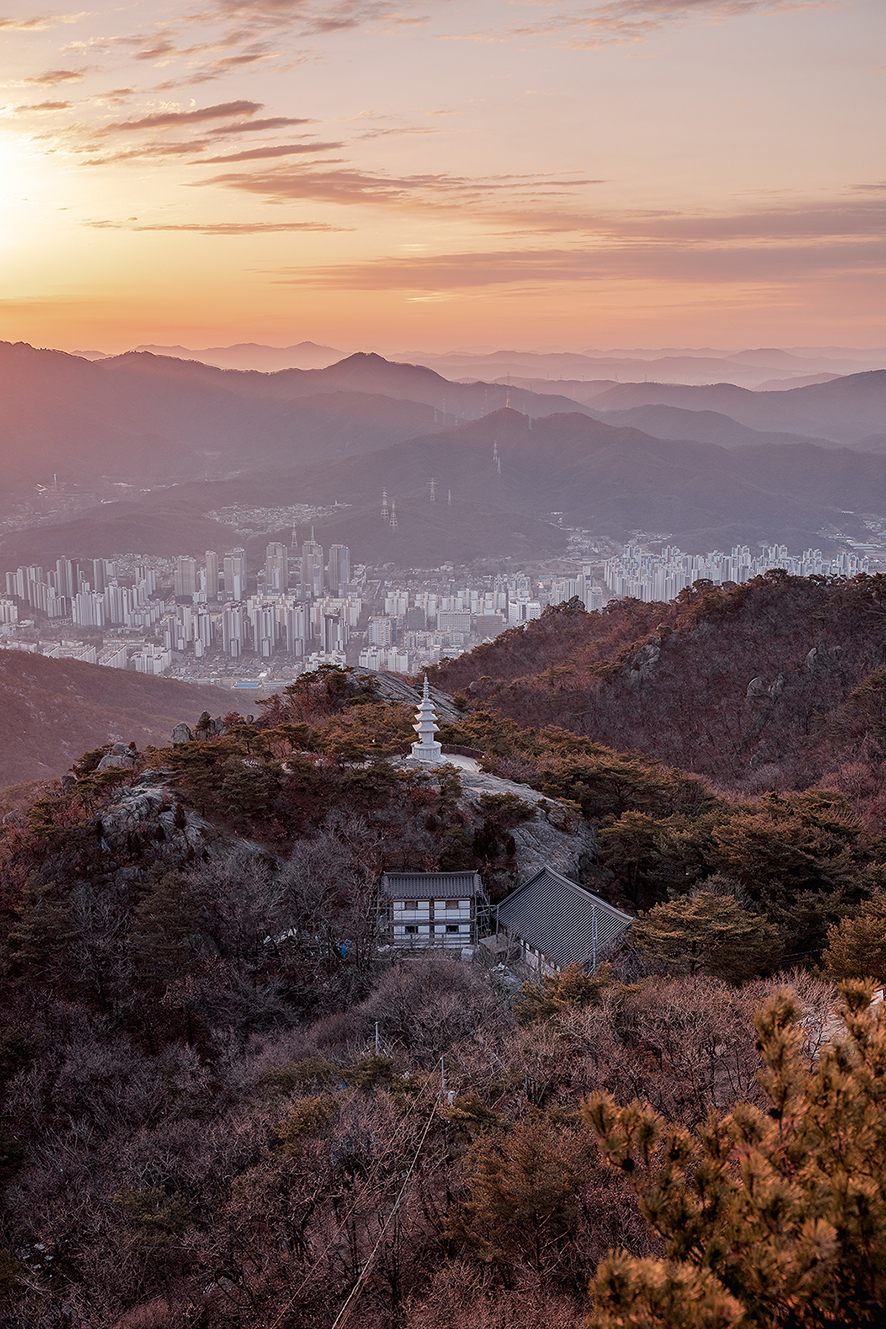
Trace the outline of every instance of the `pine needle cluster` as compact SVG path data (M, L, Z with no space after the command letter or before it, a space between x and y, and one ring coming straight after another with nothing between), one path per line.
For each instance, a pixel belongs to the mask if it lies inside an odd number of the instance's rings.
M590 1288L594 1310L587 1324L595 1329L775 1329L814 1329L828 1325L882 1325L886 1291L886 1020L882 1007L871 1008L872 983L856 981L842 984L846 1035L824 1048L816 1066L804 1061L800 1009L789 990L777 990L758 1014L756 1024L764 1067L760 1079L770 1103L768 1111L743 1103L724 1116L714 1111L696 1135L666 1121L648 1105L637 1101L621 1109L608 1094L588 1098L584 1114L611 1165L623 1169L635 1186L644 1216L664 1243L662 1259L639 1259L615 1250L600 1264Z

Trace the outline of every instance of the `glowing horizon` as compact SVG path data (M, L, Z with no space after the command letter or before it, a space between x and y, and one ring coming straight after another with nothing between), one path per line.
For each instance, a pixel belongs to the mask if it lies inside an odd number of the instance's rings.
M3 101L0 123L0 338L73 349L120 351L140 343L204 347L251 341L283 346L307 340L339 348L598 347L882 346L886 341L881 137L886 10L867 0L434 0L206 0L205 7L133 5L56 13L29 0L1 19Z

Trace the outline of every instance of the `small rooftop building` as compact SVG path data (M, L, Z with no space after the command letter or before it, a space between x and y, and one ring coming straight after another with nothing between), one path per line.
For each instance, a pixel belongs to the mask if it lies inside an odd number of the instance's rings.
M469 947L476 943L481 920L485 921L488 906L479 873L473 872L393 872L383 874L380 887L380 937L396 947L409 949Z
M489 949L494 952L517 951L519 960L536 976L552 975L576 961L593 973L605 951L631 924L633 918L549 867L545 867L507 897L496 909L496 935Z

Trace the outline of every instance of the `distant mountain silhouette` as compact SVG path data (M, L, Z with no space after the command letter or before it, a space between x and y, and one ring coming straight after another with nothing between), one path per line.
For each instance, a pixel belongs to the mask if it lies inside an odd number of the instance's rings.
M860 446L868 436L881 434L886 413L886 369L838 377L826 383L779 391L755 392L724 382L704 387L654 383L619 384L594 399L595 413L620 411L641 406L662 405L692 410L718 411L751 428L768 431L782 431L812 438L827 438L852 446Z
M862 532L860 513L886 512L886 456L787 437L780 439L746 429L731 448L709 440L667 439L572 412L534 420L509 408L472 422L341 459L271 471L263 468L218 483L194 481L84 513L73 522L31 529L8 537L0 547L0 559L8 566L53 560L62 553L110 556L136 547L167 555L230 546L237 534L203 515L234 502L273 506L302 503L347 505L317 524L318 539L349 544L355 558L420 566L485 557L546 556L566 548L561 521L621 540L637 529L664 532L688 549L720 547L740 541L791 539L792 543L824 544L823 528ZM392 533L380 520L381 487L397 504L399 529ZM743 429L712 413L676 412L679 417L699 414L711 433ZM254 562L260 558L270 533L253 541ZM436 503L430 504L430 479L435 481Z
M225 347L213 347L196 350L180 346L139 345L136 351L200 362L225 369L250 370L273 372L289 368L309 369L320 368L342 359L342 352L310 341L304 341L288 347L274 347L253 343L240 343Z
M179 497L179 488L156 491L148 499L105 504L89 509L75 519L13 532L0 542L0 568L9 569L34 563L43 566L51 565L62 556L84 559L96 557L113 558L132 551L163 557L185 554L202 555L208 548L222 552L238 542L232 526L206 518L200 505Z
M18 651L0 650L0 694L4 700L0 717L0 790L13 783L60 777L77 757L110 741L135 742L139 750L149 744L168 746L172 728L180 722L192 723L204 708L216 717L235 709L236 697L223 689L183 683L75 661L51 659Z
M598 412L598 418L612 424L636 428L661 439L690 440L713 443L721 447L730 448L755 446L767 443L796 445L801 441L800 436L787 432L775 433L753 429L720 412L688 409L665 405L645 405L617 411ZM828 448L838 446L826 438L810 440L822 447Z
M326 456L340 456L435 428L434 409L419 402L395 400L380 394L325 392L319 384L309 400L282 404L269 388L275 376L226 371L173 359L135 353L95 362L19 344L0 343L0 392L4 405L0 420L0 436L6 484L47 482L55 472L62 483L91 482L101 475L151 483L189 478L209 472L230 473L261 463L274 467Z
M357 355L327 369L266 374L219 369L202 364L135 352L94 362L21 344L0 343L0 386L4 407L0 422L6 484L46 483L55 472L61 482L90 482L101 476L153 482L188 479L207 472L230 473L262 464L275 468L357 453L477 416L506 404L507 387L451 384L424 367L394 365L375 355ZM584 409L564 399L511 390L513 402L542 414L564 409Z
M425 503L432 475L438 496L451 488L454 502L482 502L492 508L541 517L563 512L564 521L621 539L633 529L691 533L697 530L733 529L748 539L773 538L788 527L816 543L822 524L849 520L842 511L886 511L886 458L835 448L817 447L798 439L786 447L762 441L757 447L729 450L710 442L659 439L634 429L614 426L573 413L534 421L511 410L498 412L463 427L400 443L341 463L308 468L297 477L301 493L315 501L361 503L385 486L398 501Z
M570 393L571 382L608 378L636 382L646 380L684 384L707 384L727 381L755 390L775 376L787 387L793 378L798 385L813 374L851 374L879 367L883 360L866 352L802 356L775 348L743 351L733 354L701 351L661 352L634 355L624 352L574 354L498 351L488 354L419 354L397 357L417 360L450 377L461 379L468 377L499 379L509 373L514 381L536 376L552 381L563 380L560 390Z

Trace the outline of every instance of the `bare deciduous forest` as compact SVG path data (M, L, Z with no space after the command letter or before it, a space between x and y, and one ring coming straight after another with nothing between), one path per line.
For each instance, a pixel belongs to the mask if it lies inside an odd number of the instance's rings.
M593 616L569 604L438 671L436 683L459 694L465 719L444 729L444 740L483 750L485 769L541 790L549 801L538 813L506 795L466 799L456 770L410 771L388 761L412 735L410 710L381 702L369 682L330 667L299 679L253 720L225 715L223 732L136 754L133 765L99 770L104 748L83 755L64 784L47 784L29 808L6 814L0 847L2 1001L0 1005L0 1306L9 1328L185 1329L335 1329L347 1323L366 1329L520 1329L876 1324L883 1304L886 1263L882 1111L886 1033L866 1004L886 965L886 853L880 785L886 750L886 581L829 582L768 576L739 589L697 585L668 606L623 602ZM529 815L584 829L596 845L583 882L639 918L594 976L574 966L516 993L499 970L446 958L403 958L377 949L376 885L383 869L479 870L497 900L519 879L515 834Z

